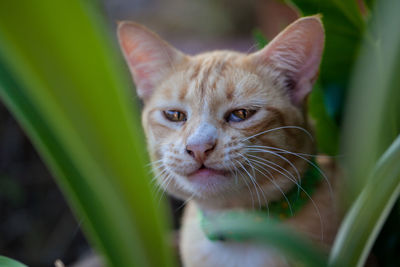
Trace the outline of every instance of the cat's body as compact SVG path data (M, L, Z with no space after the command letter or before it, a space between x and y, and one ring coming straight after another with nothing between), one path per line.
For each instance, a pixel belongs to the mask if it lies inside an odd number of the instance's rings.
M121 23L118 30L121 46L137 86L138 94L145 102L142 118L153 166L160 185L175 196L188 201L182 226L181 249L184 266L286 266L285 260L266 248L250 243L235 243L208 240L199 225L198 210L209 213L219 213L228 210L256 209L272 201L282 199L283 195L298 185L302 176L310 166L308 154L313 154L315 150L306 115L304 102L316 78L324 41L323 29L319 17L309 17L296 21L261 51L249 55L228 51L218 51L191 57L178 52L143 27L129 22ZM282 221L318 242L329 244L334 236L337 223L332 194L327 181L323 181L318 187L309 202L292 217Z

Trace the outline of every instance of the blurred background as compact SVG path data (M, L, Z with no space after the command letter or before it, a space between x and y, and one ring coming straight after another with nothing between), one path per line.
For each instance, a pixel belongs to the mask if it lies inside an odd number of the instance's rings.
M30 266L54 266L55 259L60 259L68 266L90 254L91 250L79 227L80 223L71 212L54 180L27 138L0 101L0 254L16 259ZM252 33L254 29L259 29L270 39L297 17L296 12L278 1L270 0L240 0L236 1L222 0L185 1L181 0L102 0L102 5L109 24L111 38L115 38L114 30L118 20L131 20L141 23L154 31L179 49L190 54L216 49L229 49L248 52L256 49ZM182 203L171 199L176 229L178 227L179 215L182 209L177 209Z

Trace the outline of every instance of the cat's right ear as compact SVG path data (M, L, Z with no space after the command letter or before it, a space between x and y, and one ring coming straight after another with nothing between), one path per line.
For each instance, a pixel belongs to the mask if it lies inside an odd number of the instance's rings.
M129 68L135 83L138 96L144 100L148 99L152 93L154 89L168 73L172 71L174 65L185 58L184 54L173 48L154 33L139 24L127 21L118 22L118 27L117 32L120 45Z

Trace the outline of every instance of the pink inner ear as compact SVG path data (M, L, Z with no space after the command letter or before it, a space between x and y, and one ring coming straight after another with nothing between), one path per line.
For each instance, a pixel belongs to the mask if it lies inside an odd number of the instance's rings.
M317 76L324 45L324 32L322 24L318 16L301 18L290 25L282 32L265 48L256 54L257 58L262 59L257 62L267 66L271 66L280 73L278 79L283 79L283 83L287 86L293 103L297 105L301 105L306 97L310 92Z
M137 88L137 92L140 98L147 99L152 93L154 89L160 82L165 74L168 73L174 61L183 55L175 50L162 40L155 34L146 29L142 26L131 22L121 22L118 26L118 35L121 47L129 67Z

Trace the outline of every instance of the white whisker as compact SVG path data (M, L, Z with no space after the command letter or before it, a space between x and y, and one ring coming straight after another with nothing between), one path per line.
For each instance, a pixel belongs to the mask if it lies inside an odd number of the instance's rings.
M261 203L258 192L257 187L261 190L261 193L265 202L268 212L269 215L268 201L265 196L265 193L262 188L257 182L255 178L254 167L253 167L251 163L246 157L239 153L236 153L245 159L248 163L248 164L253 170L253 174L254 176L251 176L247 171L243 165L242 165L240 161L237 161L242 167L246 172L248 174L251 181L255 187L259 202L259 206L261 210Z
M333 198L333 191L330 183L329 180L323 171L314 163L310 160L302 156L297 153L289 151L284 149L273 147L265 146L265 148L278 150L279 151L282 153L287 154L291 154L297 156L297 157L302 159L307 162L311 165L322 175L328 186L330 192L330 196L332 200Z
M304 193L310 200L316 211L320 221L321 229L321 238L323 241L324 232L324 228L323 224L322 217L318 208L315 202L302 186L295 180L289 179L291 178L277 169L263 162L257 161L255 161L271 169L276 171L286 177L296 185L300 190L304 192Z
M258 169L259 168L254 167L257 171L268 179L282 194L288 204L288 205L291 215L293 215L293 213L292 209L291 204L288 199L284 192L283 191L279 186L274 180L272 177L272 175L269 171L262 167L262 165L255 163L257 162L252 161L253 163L268 173L269 173L269 176L268 176L263 172Z
M286 158L277 153L266 149L256 148L252 146L251 148L249 145L248 149L249 151L258 152L268 153L278 157L288 163L293 169L296 173L296 175L298 178L299 181L301 178L301 176L298 170L294 164Z
M250 180L252 183L255 189L259 205L259 209L261 209L261 201L260 196L258 192L258 189L252 178L251 174L248 172L241 162L236 160L236 161L241 167L243 169L250 179Z
M274 131L284 129L297 129L302 131L307 134L312 141L314 141L313 137L312 136L307 130L302 127L296 126L283 126L279 127L267 130L256 134L249 137L243 138L245 139L239 140L242 142L251 139L260 135L261 135Z

